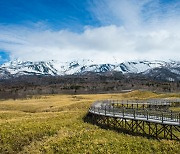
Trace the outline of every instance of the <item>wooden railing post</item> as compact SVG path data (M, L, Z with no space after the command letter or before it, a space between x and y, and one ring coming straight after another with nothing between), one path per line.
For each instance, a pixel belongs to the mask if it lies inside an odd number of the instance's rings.
M123 119L124 117L124 106L123 108Z
M106 104L105 106L105 116L106 114Z
M133 110L134 112L134 120L136 118L135 113L136 115L135 109Z
M114 110L114 103L113 106L113 115L115 115Z
M163 117L163 111L162 113L162 124L164 120Z
M148 109L147 112L146 110L147 120L149 119L148 114Z

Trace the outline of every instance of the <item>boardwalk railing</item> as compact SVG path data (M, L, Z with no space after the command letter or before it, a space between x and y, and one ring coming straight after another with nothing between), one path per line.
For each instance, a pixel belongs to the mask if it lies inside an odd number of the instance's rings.
M162 105L166 106L170 106L169 105L173 107L174 106L180 106L180 99L156 99L140 100L114 100L108 99L110 100L100 100L95 102L94 105L95 103L108 104L106 103L110 104L115 103L127 105L137 104L141 105L139 104L149 105L164 106Z
M178 132L179 135L180 131L180 113L178 112L173 112L168 110L166 111L158 110L154 110L147 108L150 106L145 106L145 105L144 101L143 103L135 103L132 101L127 101L130 103L128 104L123 101L107 100L102 100L104 101L99 101L95 102L91 107L90 106L89 113L96 116L95 120L99 118L99 117L103 119L103 117L108 119L109 118L118 119L122 122L120 122L124 128L123 124L125 121L125 127L128 125L131 131L132 130L137 129L137 131L140 130L144 133L146 132L144 125L146 123L148 127L149 132L145 134L156 136L158 139L158 135L163 133L164 134L164 138L168 138L173 139L173 135L175 137L174 138L179 140L179 138L176 133L173 133L173 130ZM158 104L163 105L170 105L166 102L161 102ZM126 121L129 120L131 124L130 124ZM149 103L145 102L147 104L151 104ZM100 120L101 122L104 120ZM153 131L153 135L151 131ZM142 107L143 104L143 109Z
M89 112L97 114L99 114L107 116L112 116L130 119L139 119L141 120L154 122L161 123L165 123L171 125L180 125L180 113L167 112L153 111L138 109L134 109L120 108L116 108L107 106L103 107L96 107L94 106L90 108Z

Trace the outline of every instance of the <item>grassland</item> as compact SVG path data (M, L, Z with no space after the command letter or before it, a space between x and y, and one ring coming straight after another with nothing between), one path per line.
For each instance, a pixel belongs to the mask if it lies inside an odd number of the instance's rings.
M180 94L159 94L148 92L133 91L133 92L121 94L109 94L75 95L57 95L35 96L31 99L9 100L0 101L0 153L30 153L34 154L39 153L73 153L71 154L80 153L151 153L178 153L180 150L180 145L178 141L148 139L140 136L134 136L122 133L118 133L112 130L108 130L102 129L97 126L84 122L83 118L86 114L90 105L96 100L107 99L139 99L152 98L175 97L180 97Z

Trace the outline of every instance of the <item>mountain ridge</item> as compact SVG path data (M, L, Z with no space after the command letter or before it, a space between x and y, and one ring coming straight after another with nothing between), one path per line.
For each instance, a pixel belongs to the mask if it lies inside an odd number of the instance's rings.
M26 61L14 60L15 61L10 61L5 63L0 66L0 78L5 78L18 77L24 75L37 75L54 76L75 75L79 75L90 72L99 73L103 73L113 71L120 72L123 74L134 74L143 75L147 77L164 79L170 81L180 80L180 62L178 61L160 61L156 60L152 61L144 60L134 61L130 61L119 63L116 62L112 63L106 63L98 64L94 62L91 60L77 60L70 62L63 62L55 60L45 61L38 61L34 62L30 61ZM158 76L161 75L161 77Z

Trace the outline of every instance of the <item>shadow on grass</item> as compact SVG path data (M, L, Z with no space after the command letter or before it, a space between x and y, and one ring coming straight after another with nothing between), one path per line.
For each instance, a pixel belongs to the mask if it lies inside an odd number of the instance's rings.
M117 122L116 124L112 119L114 118L111 118L103 116L99 115L95 115L91 113L87 113L83 118L83 121L87 123L90 123L99 127L103 129L115 131L119 133L130 134L128 135L136 136L145 137L149 139L152 139L160 141L164 137L160 137L156 138L155 136L150 135L146 133L132 131L131 129L126 129L119 126ZM109 122L108 123L104 122L103 118L106 118L107 121L107 118L109 118L110 119Z

